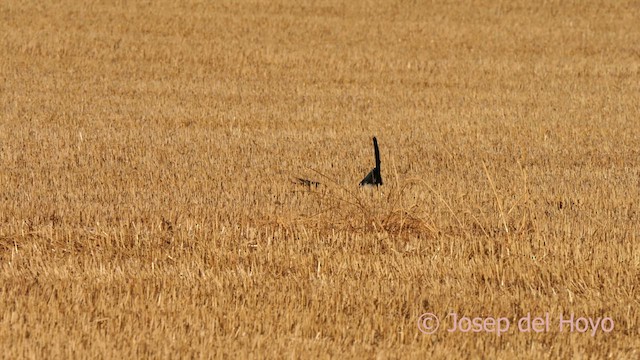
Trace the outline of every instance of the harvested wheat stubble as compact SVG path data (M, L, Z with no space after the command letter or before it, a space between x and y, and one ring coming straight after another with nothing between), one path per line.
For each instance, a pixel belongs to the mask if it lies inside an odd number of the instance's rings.
M59 1L53 4L7 0L0 3L0 300L0 345L6 358L147 358L210 357L259 358L374 358L638 358L640 350L639 322L640 104L640 8L637 1L497 1L452 2L326 1L172 1L120 3ZM472 318L506 317L512 324L509 333L451 331L451 313ZM559 317L612 318L612 331L559 332ZM380 140L385 186L359 189L358 182L371 168L371 134ZM519 332L516 320L550 313L551 331ZM429 336L418 329L419 317L428 311L440 317L441 328ZM296 177L321 182L319 187L291 184Z

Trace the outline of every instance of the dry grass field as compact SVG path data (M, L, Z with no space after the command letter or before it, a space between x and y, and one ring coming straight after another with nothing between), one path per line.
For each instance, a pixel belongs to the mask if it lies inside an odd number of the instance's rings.
M0 1L0 346L3 358L491 358L585 358L638 359L640 353L640 1L628 1L208 1L8 1ZM383 187L359 188L358 183L374 166L372 135L381 143ZM516 325L523 316L549 313L550 327L541 332L524 332ZM449 331L457 316L463 322L507 318L511 327L504 333L491 332L491 323ZM431 335L420 330L423 312L438 315L441 326ZM294 183L297 176L322 183L309 188ZM576 326L572 332L566 320L573 313Z

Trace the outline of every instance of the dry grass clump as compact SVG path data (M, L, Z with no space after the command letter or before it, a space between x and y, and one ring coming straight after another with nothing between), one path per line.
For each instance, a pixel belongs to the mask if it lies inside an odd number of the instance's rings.
M139 358L144 357L325 358L638 358L639 348L640 133L638 129L640 57L637 2L421 2L355 1L292 2L286 1L247 1L122 3L62 1L54 4L8 1L0 3L0 245L0 345L8 358ZM460 317L507 317L513 326L507 334L449 332L453 313ZM594 319L608 317L616 324L613 331L559 332L559 318L572 315ZM358 182L372 167L371 135L380 141L384 186L359 189ZM519 318L550 315L550 332L518 332ZM418 329L418 318L427 311L440 317L441 328L429 336ZM318 187L295 184L298 177L321 182Z

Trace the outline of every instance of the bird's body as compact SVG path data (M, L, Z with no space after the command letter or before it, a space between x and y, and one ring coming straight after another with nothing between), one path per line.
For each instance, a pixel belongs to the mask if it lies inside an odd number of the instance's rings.
M373 137L373 141L375 158L375 167L370 171L360 183L360 186L374 185L377 186L382 185L383 183L380 170L380 165L381 163L380 158L380 154L377 139L376 137Z

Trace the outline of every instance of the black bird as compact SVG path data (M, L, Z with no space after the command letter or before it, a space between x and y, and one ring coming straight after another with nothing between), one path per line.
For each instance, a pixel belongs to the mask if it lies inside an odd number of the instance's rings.
M380 169L380 154L378 145L376 137L373 137L373 141L375 157L376 166L365 177L360 183L360 186L373 185L378 186L383 184Z

